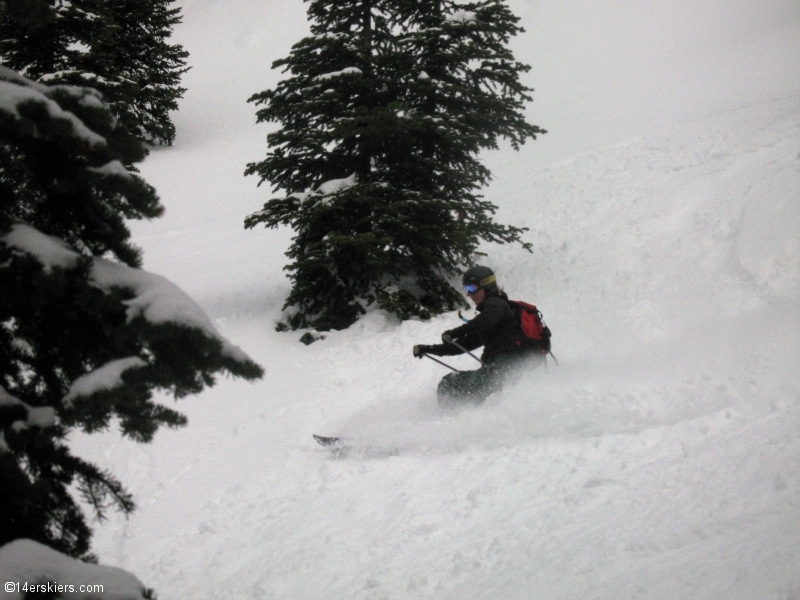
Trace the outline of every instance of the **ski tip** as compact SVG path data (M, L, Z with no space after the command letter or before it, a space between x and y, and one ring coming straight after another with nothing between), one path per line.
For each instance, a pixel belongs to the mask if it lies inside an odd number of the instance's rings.
M312 434L314 439L321 445L326 446L331 446L340 444L342 442L342 438L338 437L334 437L322 436L316 434Z

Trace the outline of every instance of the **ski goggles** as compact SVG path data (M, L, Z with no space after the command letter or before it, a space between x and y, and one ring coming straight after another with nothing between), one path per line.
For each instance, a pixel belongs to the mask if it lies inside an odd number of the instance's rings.
M464 286L464 290L467 295L470 295L476 293L480 288L479 284L471 283Z

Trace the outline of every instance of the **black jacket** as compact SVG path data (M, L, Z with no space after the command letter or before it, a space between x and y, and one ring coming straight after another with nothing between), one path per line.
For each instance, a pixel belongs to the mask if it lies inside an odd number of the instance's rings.
M491 363L498 354L505 352L521 352L517 343L517 335L518 325L505 293L491 292L476 308L479 314L475 318L455 329L445 332L465 348L471 351L483 346L484 350L481 359L487 363ZM444 343L430 347L430 353L440 356L463 354L462 350L453 345Z

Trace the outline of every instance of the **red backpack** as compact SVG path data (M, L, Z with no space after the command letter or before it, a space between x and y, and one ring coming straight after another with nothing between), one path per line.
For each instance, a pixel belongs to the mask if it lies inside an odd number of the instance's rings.
M551 331L542 320L542 314L534 305L521 301L515 301L509 300L508 302L519 325L519 330L517 344L522 350L535 350L543 354L550 352L551 346Z

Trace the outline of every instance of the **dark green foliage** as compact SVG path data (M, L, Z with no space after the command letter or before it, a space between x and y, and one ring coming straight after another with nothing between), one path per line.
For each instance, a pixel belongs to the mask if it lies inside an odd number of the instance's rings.
M186 62L189 55L180 45L171 45L167 43L173 29L181 20L179 8L170 8L172 0L112 0L110 6L110 19L113 28L111 37L103 38L104 44L98 47L96 51L104 63L112 65L109 70L121 79L121 91L126 92L131 89L130 95L123 94L118 98L107 95L112 108L128 129L135 132L146 141L153 143L171 144L175 137L175 128L168 114L178 108L177 102L187 90L179 85L181 77L188 69ZM133 88L125 87L129 81L133 83Z
M152 187L135 175L127 177L103 175L93 171L116 160L125 165L132 165L146 157L146 151L136 137L118 125L95 91L54 87L48 93L52 102L79 118L88 131L85 135L75 135L76 129L70 118L54 119L50 114L52 104L33 100L17 105L18 117L0 111L0 126L3 136L0 153L0 227L10 225L10 218L17 218L36 225L40 230L61 238L70 244L99 256L110 251L120 260L132 266L140 265L139 250L130 244L125 219L154 218L164 212ZM20 89L34 90L26 85Z
M402 318L423 317L462 305L464 297L447 282L465 264L470 263L481 241L519 242L525 229L497 224L492 219L496 207L476 192L490 181L490 172L476 157L482 148L496 148L498 137L507 138L514 148L544 131L525 122L522 109L531 92L518 79L529 68L515 61L506 43L522 29L501 0L492 0L463 4L442 0L311 0L308 7L312 35L295 44L289 56L273 63L290 74L273 89L254 95L259 122L278 122L282 127L268 136L269 151L265 160L249 164L245 174L256 174L287 195L273 199L245 220L245 227L291 225L297 234L287 255L292 261L287 267L294 285L286 303L289 327L347 328L372 302Z
M225 372L250 379L262 376L261 367L225 347L220 339L193 323L149 320L129 305L141 292L123 278L104 282L101 269L132 274L150 283L152 276L139 271L140 251L131 242L125 219L155 218L163 211L153 188L121 165L138 162L147 154L141 143L118 122L92 89L38 85L0 66L0 394L0 474L4 491L0 513L0 545L18 537L29 537L73 556L85 556L91 535L83 513L70 492L75 489L100 518L110 506L127 513L135 508L130 496L113 476L70 454L65 438L73 428L93 433L117 423L124 435L138 441L149 441L160 426L179 427L187 422L182 414L153 400L153 392L163 389L178 398L213 385L216 373ZM68 395L75 380L121 358L138 361L121 374L122 385L106 387L83 395ZM38 235L39 248L61 248L64 260L49 259L13 241L18 234ZM52 406L56 415L53 423L26 422L32 410Z
M56 0L4 0L0 6L0 60L7 66L34 80L46 83L60 83L92 87L100 91L115 115L128 129L147 142L171 144L175 136L175 129L168 112L177 109L177 102L186 90L180 86L180 77L187 71L186 62L188 54L181 46L166 43L174 26L180 22L180 8L170 8L171 0L74 0L66 4Z

